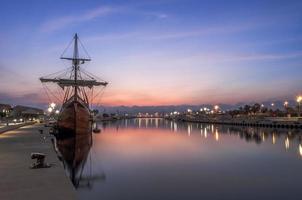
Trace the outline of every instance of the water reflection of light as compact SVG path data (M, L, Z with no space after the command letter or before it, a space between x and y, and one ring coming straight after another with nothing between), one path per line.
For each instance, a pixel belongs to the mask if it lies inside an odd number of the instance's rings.
M178 123L174 122L174 132L177 132L177 124Z
M202 138L203 135L203 129L201 127L200 132Z
M155 125L157 129L158 127L159 121L158 120L160 119L156 118L155 121Z
M214 130L214 125L211 125L211 131L213 134Z
M264 143L265 139L265 133L263 131L262 136L262 140Z
M204 137L207 138L207 130L208 129L204 128Z
M275 134L273 134L272 137L272 143L275 144L276 142Z
M143 119L139 118L138 121L139 128L141 128L141 120Z
M285 141L285 148L288 149L289 149L289 138L287 137Z
M219 134L217 128L215 131L215 140L218 141L219 139Z
M299 153L302 158L302 145L300 143L299 145Z
M189 124L187 127L188 136L192 135L191 134L191 130Z

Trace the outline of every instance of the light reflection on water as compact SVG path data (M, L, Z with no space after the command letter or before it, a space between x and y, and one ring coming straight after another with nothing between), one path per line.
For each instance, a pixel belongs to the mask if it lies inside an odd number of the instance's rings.
M87 176L102 174L106 174L106 179L91 182L89 190L78 189L79 199L148 199L288 199L300 199L302 193L300 185L302 178L302 158L301 133L295 130L254 128L250 127L237 127L205 124L177 122L158 119L132 119L102 124L98 125L102 129L101 133L93 135L93 143L89 156L90 162L86 162L83 174Z

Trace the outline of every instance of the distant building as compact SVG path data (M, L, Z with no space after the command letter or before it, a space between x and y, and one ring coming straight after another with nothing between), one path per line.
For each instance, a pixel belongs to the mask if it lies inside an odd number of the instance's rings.
M12 106L8 104L0 104L0 118L9 116L12 110Z
M38 118L44 115L44 111L42 109L30 107L18 105L13 108L13 109L10 116L14 118L24 118L24 120L34 118Z

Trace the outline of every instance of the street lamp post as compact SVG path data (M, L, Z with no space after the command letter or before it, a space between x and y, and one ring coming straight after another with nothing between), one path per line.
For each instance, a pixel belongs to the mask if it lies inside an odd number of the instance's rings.
M297 98L298 108L298 117L300 117L300 105L302 100L302 96L298 96Z
M271 109L272 113L271 113L273 117L275 116L274 109L275 104L273 103L271 103Z
M288 118L289 117L288 112L288 108L287 110L288 106L288 101L284 101L284 105L283 103L284 106L285 114Z
M285 101L284 103L284 107L287 108L288 104L288 101Z
M287 116L287 114L288 110L287 112L288 105L288 101L285 101L284 104L285 113Z

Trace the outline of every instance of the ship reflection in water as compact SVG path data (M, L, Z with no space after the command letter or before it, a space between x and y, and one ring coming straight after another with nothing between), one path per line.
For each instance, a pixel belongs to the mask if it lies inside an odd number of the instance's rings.
M99 125L103 132L93 135L93 146L75 151L81 153L76 157L68 151L73 148L62 148L71 159L67 159L68 165L75 166L85 169L83 175L106 173L106 180L95 181L91 190L77 190L79 199L110 199L128 200L143 199L147 200L160 199L254 199L300 199L302 192L300 184L302 177L302 157L301 134L298 130L253 128L191 123L174 122L161 119L134 119L114 122ZM91 157L93 169L89 170L91 166L88 161L80 165L78 160L87 160L87 154Z
M86 166L92 169L91 162L91 157L89 153L92 145L92 132L87 133L65 137L56 138L56 149L59 157L62 162L67 173L71 181L76 189L81 188L86 188L91 189L94 181L99 180L105 180L105 175L103 174L99 175L95 175L91 173L91 171L85 173L86 169L85 171Z

